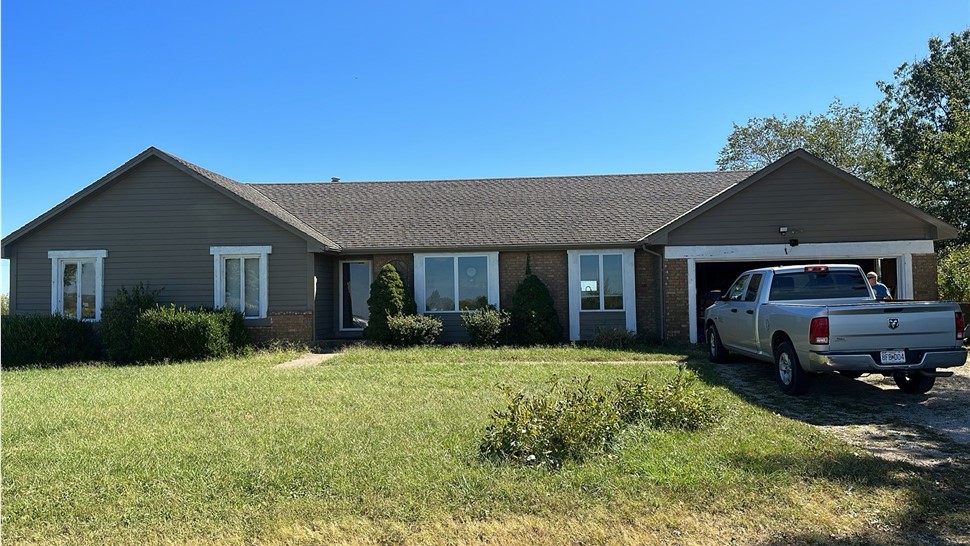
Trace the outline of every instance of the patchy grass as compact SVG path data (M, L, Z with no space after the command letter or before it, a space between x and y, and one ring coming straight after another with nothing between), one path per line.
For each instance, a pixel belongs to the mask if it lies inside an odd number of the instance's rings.
M676 361L687 360L707 381L716 381L696 352L655 353L568 348L476 350L438 347L395 351L355 349L313 368L273 369L296 353L262 353L249 358L147 367L91 367L3 372L2 535L4 543L334 543L631 544L685 542L698 544L876 542L883 544L943 541L970 530L970 491L966 474L928 471L868 456L811 427L756 407L715 383L712 394L728 412L716 428L699 433L663 432L637 426L623 433L611 454L555 471L494 464L478 458L478 444L491 412L503 404L499 383L530 389L544 388L551 377L592 377L595 384L606 385L645 374L660 382L676 375Z

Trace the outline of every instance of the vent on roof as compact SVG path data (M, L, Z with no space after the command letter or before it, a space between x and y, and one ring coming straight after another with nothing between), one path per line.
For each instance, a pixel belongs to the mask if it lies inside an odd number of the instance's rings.
M332 177L331 180L332 183L338 183L340 180L340 178L338 177Z

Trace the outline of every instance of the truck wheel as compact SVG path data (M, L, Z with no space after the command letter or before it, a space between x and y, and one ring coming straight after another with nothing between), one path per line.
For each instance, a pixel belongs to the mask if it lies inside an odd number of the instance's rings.
M776 376L782 391L787 394L799 396L807 391L809 380L808 374L801 367L797 355L790 341L785 341L778 346L775 351Z
M729 354L727 350L723 345L720 338L716 327L712 323L708 328L706 334L709 352L709 361L716 363L722 363L727 362Z
M936 376L922 373L919 371L909 371L907 372L897 372L893 374L893 378L898 387L904 392L910 394L923 394L929 391L935 385ZM937 371L933 369L927 371L932 372Z

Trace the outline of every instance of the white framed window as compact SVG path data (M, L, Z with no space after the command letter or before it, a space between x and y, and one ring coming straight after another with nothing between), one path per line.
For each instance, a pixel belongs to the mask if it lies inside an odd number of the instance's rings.
M368 260L361 260L353 261L340 261L339 279L340 293L339 297L340 317L340 331L359 331L364 329L369 321L369 308L367 302L369 298L372 272L372 262Z
M611 249L607 250L567 250L569 298L570 340L580 340L580 325L581 313L623 313L626 330L636 332L636 303L634 253L634 249Z
M477 309L487 303L499 307L498 251L483 253L453 253L415 254L415 298L419 313L438 313L461 312Z
M65 250L63 251L49 251L48 256L52 263L51 312L80 320L91 321L99 321L101 309L103 305L103 261L107 256L107 250Z
M268 256L272 251L272 246L215 246L209 248L214 260L214 306L218 308L226 308L240 311L246 319L266 318L268 308Z

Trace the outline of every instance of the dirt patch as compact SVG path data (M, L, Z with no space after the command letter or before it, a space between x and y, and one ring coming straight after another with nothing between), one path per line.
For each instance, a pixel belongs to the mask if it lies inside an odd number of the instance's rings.
M905 461L921 467L934 467L942 465L958 465L970 468L970 365L949 369L956 375L948 378L938 378L931 392L921 395L906 394L898 389L892 379L877 375L866 376L855 380L836 375L813 376L809 393L801 397L791 397L781 393L774 379L774 365L732 357L731 363L714 366L729 386L753 402L785 416L817 426L850 443L888 460Z
M319 354L315 353L306 353L295 359L274 366L275 368L284 369L303 368L317 365L336 356L336 353Z

